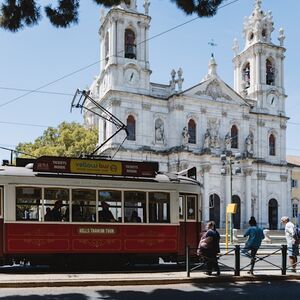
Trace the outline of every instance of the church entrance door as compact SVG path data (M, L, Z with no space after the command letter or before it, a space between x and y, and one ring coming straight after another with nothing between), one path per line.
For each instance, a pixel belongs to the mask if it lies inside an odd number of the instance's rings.
M269 225L269 229L277 230L278 218L278 203L276 199L272 199L269 201L268 208L268 213Z
M216 194L211 194L209 198L209 220L211 220L215 222L217 228L220 228L220 197Z
M237 204L237 208L236 213L232 215L233 228L238 229L240 229L241 217L241 202L239 196L235 195L233 195L232 199L232 203L236 203Z

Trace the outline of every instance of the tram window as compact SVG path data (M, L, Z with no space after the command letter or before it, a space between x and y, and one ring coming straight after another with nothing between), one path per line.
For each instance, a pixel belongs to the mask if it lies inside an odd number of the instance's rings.
M179 218L180 220L184 219L184 213L183 215L184 211L184 200L183 196L180 196L179 199Z
M142 223L146 222L146 192L129 191L128 192L124 192L124 218L125 222L130 222L137 223L142 222Z
M95 190L83 189L73 189L72 192L72 214L71 218L72 222L95 222L96 220L96 192Z
M195 220L196 214L196 203L195 198L196 200L195 196L187 196L187 219L190 220Z
M69 191L68 189L56 188L45 188L44 191L44 221L69 221Z
M149 222L152 223L170 223L170 197L169 193L161 192L149 192Z
M21 221L19 220L37 221L41 220L41 211L42 207L41 202L41 188L29 187L17 187L16 190L16 220Z
M98 212L99 222L122 222L121 196L121 192L119 191L106 191L103 190L99 191L99 207Z

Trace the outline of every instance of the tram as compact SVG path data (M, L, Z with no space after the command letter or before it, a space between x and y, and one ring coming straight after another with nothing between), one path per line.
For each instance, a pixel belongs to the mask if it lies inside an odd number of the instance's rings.
M41 157L31 164L24 166L0 166L0 264L7 264L27 259L31 264L68 265L115 263L157 263L160 257L165 261L177 262L184 258L186 246L197 248L201 229L201 188L199 182L190 178L173 174L158 174L158 164L84 159L74 159L58 157Z

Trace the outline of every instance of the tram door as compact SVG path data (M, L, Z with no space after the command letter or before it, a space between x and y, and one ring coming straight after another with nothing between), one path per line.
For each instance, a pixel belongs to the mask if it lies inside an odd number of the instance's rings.
M4 229L3 218L3 188L4 187L0 186L0 256L4 255L3 254L3 233Z
M199 237L200 231L200 225L198 221L198 209L197 204L198 200L197 195L187 194L180 194L179 201L179 220L180 224L179 237L179 254L184 256L186 249L187 244L192 248L197 248L198 244Z

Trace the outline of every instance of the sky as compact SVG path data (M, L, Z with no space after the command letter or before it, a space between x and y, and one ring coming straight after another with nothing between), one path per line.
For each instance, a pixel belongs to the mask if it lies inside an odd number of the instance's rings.
M81 0L79 23L67 29L55 29L44 16L39 25L21 30L17 34L0 29L0 146L14 149L19 142L32 142L50 126L57 127L62 121L83 123L83 119L79 110L70 111L71 102L76 89L87 89L100 70L99 23L101 6L96 5L92 0ZM209 18L196 18L196 15L187 16L169 0L151 0L149 13L152 18L149 37L155 37L150 40L150 67L152 71L151 81L168 85L171 70L182 68L184 80L183 90L199 83L207 73L210 55L213 50L218 66L218 75L233 88L233 54L232 47L234 38L238 39L241 50L244 46L244 39L242 33L244 17L250 15L253 10L254 0L226 0L215 17ZM271 40L278 45L278 32L282 26L285 30L286 39L284 45L287 49L285 61L285 89L288 96L286 103L286 113L289 118L287 130L287 155L300 155L300 141L298 133L300 129L300 106L298 93L300 82L299 70L300 64L298 58L300 42L299 25L300 0L262 0L263 11L272 11L275 29ZM10 151L0 150L0 161L10 158ZM143 13L143 0L137 0L138 10ZM49 4L51 0L38 0L42 4ZM209 43L212 39L217 46L212 48ZM27 92L34 90L39 92Z

